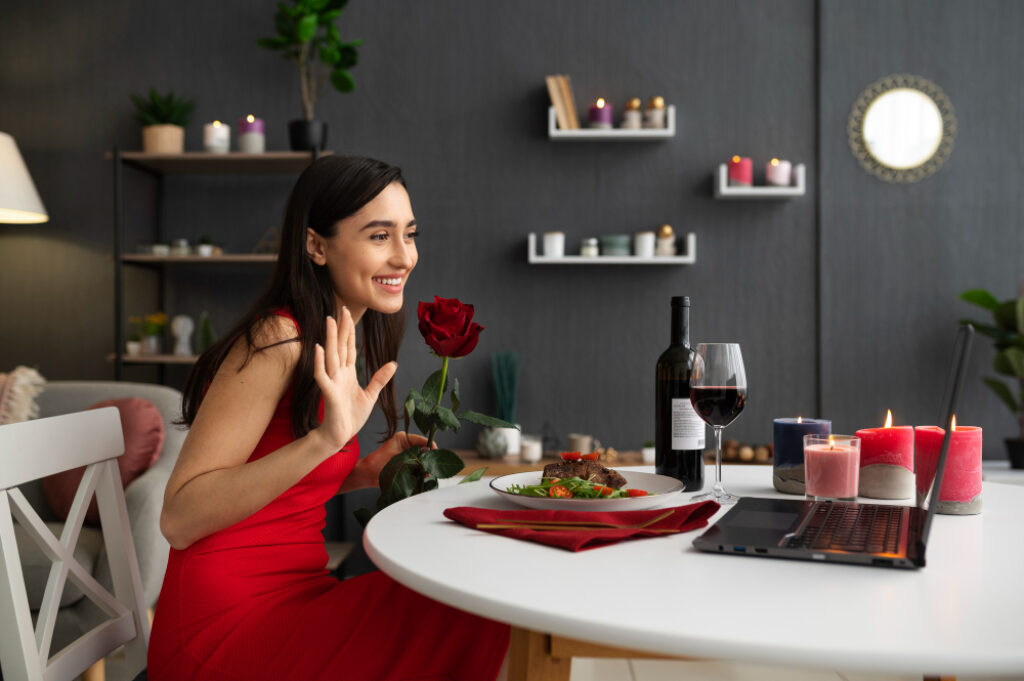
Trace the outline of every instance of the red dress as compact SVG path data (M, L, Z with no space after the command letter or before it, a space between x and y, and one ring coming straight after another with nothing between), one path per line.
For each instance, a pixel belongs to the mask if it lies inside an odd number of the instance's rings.
M171 549L169 563L156 610L149 649L147 675L152 681L226 679L385 681L400 679L470 681L494 680L501 665L509 643L509 627L452 608L415 593L379 572L339 581L329 575L322 531L325 524L325 502L334 495L358 459L358 441L354 438L345 447L251 517L200 540L182 551ZM292 441L289 388L249 461L256 460Z

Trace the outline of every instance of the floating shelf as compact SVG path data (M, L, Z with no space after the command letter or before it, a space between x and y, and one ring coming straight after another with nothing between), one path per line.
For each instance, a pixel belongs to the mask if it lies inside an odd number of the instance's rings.
M172 174L181 173L236 173L243 174L266 173L293 173L301 171L315 159L313 152L273 151L253 154L237 152L221 153L199 152L186 152L175 154L153 154L136 151L126 151L121 154L122 161L127 165L154 173ZM319 155L328 155L334 152L323 150ZM113 159L113 154L107 151L106 158Z
M129 262L151 264L157 263L192 264L234 264L257 263L271 263L276 262L277 258L276 254L226 254L218 256L200 256L196 255L180 256L162 256L150 254L126 254L122 256L122 262Z
M686 250L685 255L667 256L655 256L650 258L634 256L592 256L570 255L559 257L544 256L537 253L537 238L535 233L528 233L528 263L533 264L597 265L691 265L696 263L696 233L688 233L685 238Z
M668 105L666 113L666 128L654 129L624 129L620 128L602 129L581 127L580 129L566 130L557 127L557 121L554 107L548 107L548 137L553 140L560 141L636 141L669 139L675 137L676 129L675 105Z
M122 356L122 362L134 364L178 364L182 365L195 363L198 358L196 355L188 356L183 356L170 354L150 355L128 355L126 354ZM107 358L108 361L115 361L115 354L110 354Z
M728 165L724 163L719 165L714 184L715 199L788 199L806 195L806 168L804 164L796 164L793 168L794 186L759 186L745 187L728 185Z

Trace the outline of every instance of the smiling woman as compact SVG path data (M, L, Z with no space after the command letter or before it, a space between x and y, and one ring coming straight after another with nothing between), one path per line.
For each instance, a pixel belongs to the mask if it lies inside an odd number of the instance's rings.
M375 486L383 464L408 447L427 444L425 437L398 432L391 380L404 327L404 285L417 263L416 223L400 169L370 159L327 156L310 165L291 192L285 218L277 267L266 290L234 329L199 358L186 386L182 419L190 428L165 494L160 528L173 546L150 642L148 673L152 679L288 678L495 679L508 646L508 627L452 609L411 592L378 572L340 582L329 576L323 538L324 502L339 492ZM356 435L377 403L388 421L388 437L377 450L360 459ZM356 323L363 323L363 349L370 378L364 389L356 379Z

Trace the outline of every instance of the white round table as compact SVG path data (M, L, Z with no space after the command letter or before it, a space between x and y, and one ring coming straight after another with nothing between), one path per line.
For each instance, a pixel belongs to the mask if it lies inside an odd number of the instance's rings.
M517 508L494 494L484 481L438 489L391 506L374 517L364 533L364 545L372 561L389 576L412 589L451 606L530 630L658 654L862 671L931 675L1024 674L1024 491L1019 487L985 482L982 516L936 516L927 552L927 566L915 571L699 553L691 541L703 531L631 541L577 553L470 529L442 517L445 507ZM722 470L726 488L742 496L775 496L769 466L727 466ZM706 481L715 479L709 466Z

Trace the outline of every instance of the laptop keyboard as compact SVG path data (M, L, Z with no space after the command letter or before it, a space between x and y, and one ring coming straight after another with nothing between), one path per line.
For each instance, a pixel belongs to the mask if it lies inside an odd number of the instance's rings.
M816 503L811 518L800 534L790 537L786 547L825 550L838 550L852 552L883 553L894 553L898 551L904 509L899 506L866 505L839 503Z

